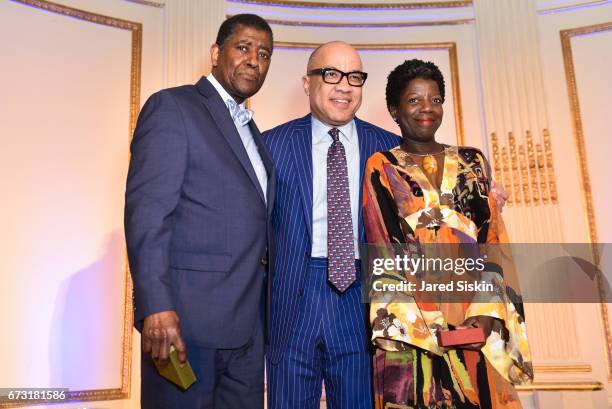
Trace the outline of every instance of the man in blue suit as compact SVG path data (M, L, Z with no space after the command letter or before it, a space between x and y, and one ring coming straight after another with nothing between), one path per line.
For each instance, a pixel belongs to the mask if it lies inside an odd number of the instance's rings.
M274 278L272 285L270 340L267 357L268 381L268 400L270 409L318 409L324 380L328 409L372 409L371 368L366 310L361 300L358 241L365 237L360 204L362 179L366 160L374 152L387 150L400 144L400 137L354 117L361 104L362 90L367 74L363 73L361 60L355 49L343 42L330 42L316 49L311 55L303 82L304 89L309 98L311 114L289 122L264 133L264 138L276 163L277 177L277 195L272 220L276 236Z
M259 91L268 71L273 45L272 31L266 22L258 16L245 14L231 17L221 25L215 44L211 48L212 72L196 84L163 90L151 96L141 111L131 147L131 159L126 191L125 228L131 272L134 284L135 324L142 334L142 408L218 409L263 408L263 368L264 364L263 305L268 247L271 260L273 255L270 222L275 193L274 165L250 111L244 108L244 100ZM156 373L153 360L167 362L170 345L176 347L180 362L190 361L198 380L186 391L181 390Z

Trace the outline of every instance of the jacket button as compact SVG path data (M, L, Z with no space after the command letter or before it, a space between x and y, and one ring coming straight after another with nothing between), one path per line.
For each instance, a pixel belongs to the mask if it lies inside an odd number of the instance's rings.
M266 266L268 263L268 261L267 256L263 256L260 261L262 265Z

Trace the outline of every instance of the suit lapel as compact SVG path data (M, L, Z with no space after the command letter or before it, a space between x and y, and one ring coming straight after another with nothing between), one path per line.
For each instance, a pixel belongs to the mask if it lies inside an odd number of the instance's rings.
M312 145L311 116L307 115L296 122L291 144L293 151L293 161L297 172L299 189L301 194L307 230L312 244L313 202L313 175L312 152Z
M377 146L377 138L372 133L370 129L362 121L355 117L355 121L359 143L359 151L360 167L359 172L360 176L359 191L359 204L360 202L358 219L359 229L359 238L361 243L365 243L365 227L364 227L362 210L363 180L367 159L375 152L382 149Z
M254 121L250 121L249 126L252 134L268 176L266 197L268 216L270 216L272 212L274 204L276 187L276 183L275 168L273 160L261 135L261 134Z
M230 147L259 193L262 202L264 202L264 194L259 183L243 143L231 117L228 108L216 90L204 76L196 85L198 89L205 97L203 100L204 104L213 117L215 123L228 143Z

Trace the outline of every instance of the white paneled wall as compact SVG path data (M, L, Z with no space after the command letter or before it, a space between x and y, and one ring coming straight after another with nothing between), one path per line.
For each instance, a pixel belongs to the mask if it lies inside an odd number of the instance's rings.
M3 56L2 91L0 102L0 175L7 199L0 201L2 212L11 216L3 225L0 270L4 284L0 290L0 307L14 311L14 305L23 305L11 323L16 337L1 344L0 360L18 369L0 374L0 386L21 385L29 379L41 383L67 379L79 369L64 362L61 345L65 331L80 328L65 321L81 319L75 308L88 312L104 330L98 338L92 329L90 347L73 353L88 355L88 376L71 380L76 390L97 390L99 401L67 404L61 407L139 408L139 337L124 332L125 314L125 258L121 214L129 138L135 113L150 94L162 88L194 82L210 70L209 51L224 16L244 12L258 13L271 23L277 45L265 85L251 101L257 123L262 130L306 113L309 105L300 85L309 53L316 44L339 39L358 45L369 76L359 117L396 131L383 103L387 72L404 60L415 57L435 61L445 74L448 96L439 140L481 147L493 163L496 178L513 194L504 214L514 242L611 242L612 220L606 210L612 197L606 165L612 137L609 130L612 53L612 2L576 0L373 1L173 0L60 0L74 11L53 14L54 3L36 0L0 1L0 50ZM612 396L609 380L611 346L608 309L598 304L532 304L527 306L529 333L532 341L537 384L520 392L526 408L605 408ZM96 288L105 289L105 304L87 306L87 298L96 296ZM139 26L140 43L123 24ZM123 400L101 400L119 393ZM133 60L141 62L135 76ZM16 359L25 356L26 366Z

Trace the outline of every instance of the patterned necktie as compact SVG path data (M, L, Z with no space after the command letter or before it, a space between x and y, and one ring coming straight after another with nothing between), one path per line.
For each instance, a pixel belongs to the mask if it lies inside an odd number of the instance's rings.
M328 230L327 234L328 254L328 279L340 292L344 292L356 279L355 269L353 232L347 163L345 149L339 138L339 132L338 128L332 128L329 132L333 140L327 154L327 218Z
M232 99L228 99L226 102L229 109L234 122L241 126L246 125L252 119L254 111L250 109L245 109L242 105L238 104Z

